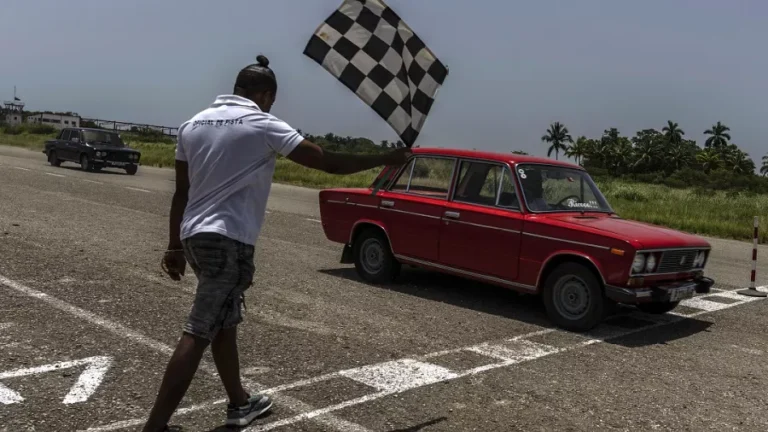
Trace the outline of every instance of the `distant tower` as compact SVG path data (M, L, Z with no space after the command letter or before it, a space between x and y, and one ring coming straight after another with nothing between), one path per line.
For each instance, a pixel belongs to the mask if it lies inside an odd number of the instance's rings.
M23 123L23 111L25 104L21 99L17 97L16 92L16 88L14 85L14 94L13 101L4 101L3 104L2 117L5 122L10 125L17 125Z

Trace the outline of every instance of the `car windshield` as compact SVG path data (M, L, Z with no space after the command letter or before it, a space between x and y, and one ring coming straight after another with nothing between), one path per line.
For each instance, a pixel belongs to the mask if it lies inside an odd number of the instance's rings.
M86 142L91 143L96 143L109 146L121 147L125 146L118 134L104 131L95 131L85 130L84 133L84 138Z
M535 212L596 212L613 213L613 211L592 179L585 171L560 166L528 164L519 164L516 169L523 191L524 198L530 211Z

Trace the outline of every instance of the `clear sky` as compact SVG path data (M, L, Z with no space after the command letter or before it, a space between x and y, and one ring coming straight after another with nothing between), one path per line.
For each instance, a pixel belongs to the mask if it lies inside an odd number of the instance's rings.
M614 126L629 137L642 128L662 128L667 120L679 122L687 137L702 142L702 132L719 120L730 126L733 140L756 160L768 152L768 54L768 3L764 0L561 0L387 0L390 4L451 70L417 144L501 151L520 149L541 155L547 151L540 139L551 121L565 122L573 136L599 137L603 130ZM4 41L0 63L0 99L11 99L14 84L30 110L73 110L82 116L176 126L208 105L217 94L230 93L236 72L262 52L269 57L280 87L273 113L306 132L369 137L377 141L398 139L388 125L322 68L301 54L315 27L340 4L341 0L170 0L160 1L138 0L4 0L0 17L0 40Z

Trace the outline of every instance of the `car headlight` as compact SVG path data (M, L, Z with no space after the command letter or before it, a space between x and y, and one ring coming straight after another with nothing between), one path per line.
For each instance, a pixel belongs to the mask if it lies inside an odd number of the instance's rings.
M100 151L98 151L94 154L98 157L103 157L104 155L104 153Z
M656 257L652 254L650 254L647 259L646 261L645 270L648 274L654 271L656 267Z
M645 255L641 254L637 254L634 259L633 261L632 268L633 273L638 273L642 272L645 266L646 262L646 260Z

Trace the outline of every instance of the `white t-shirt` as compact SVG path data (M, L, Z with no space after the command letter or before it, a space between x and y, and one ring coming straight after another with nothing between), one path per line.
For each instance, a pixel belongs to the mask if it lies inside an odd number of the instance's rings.
M212 105L181 125L177 135L176 159L188 162L189 184L188 200L181 227L181 240L203 232L218 233L246 244L255 245L262 226L267 200L270 192L277 154L288 155L304 138L284 121L264 112L252 101L236 95L219 95Z

